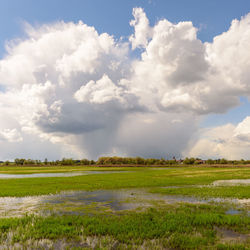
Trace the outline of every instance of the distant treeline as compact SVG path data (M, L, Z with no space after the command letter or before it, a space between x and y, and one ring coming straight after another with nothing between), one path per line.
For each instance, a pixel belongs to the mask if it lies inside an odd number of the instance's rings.
M223 158L221 159L217 159L213 160L213 159L204 160L197 158L185 158L184 160L180 159L178 160L174 158L170 160L167 160L163 158L159 159L151 158L146 159L141 157L119 157L113 156L115 157L100 157L97 161L85 159L79 160L75 160L71 158L63 158L62 160L50 161L46 159L44 161L20 158L16 158L13 163L9 161L1 162L0 161L1 165L35 165L42 166L47 165L51 166L68 165L104 165L102 166L109 165L143 165L147 166L154 165L193 165L206 164L210 165L217 164L231 164L235 165L240 164L240 165L245 164L250 164L250 160L243 160L243 159L239 161L235 160L227 160Z

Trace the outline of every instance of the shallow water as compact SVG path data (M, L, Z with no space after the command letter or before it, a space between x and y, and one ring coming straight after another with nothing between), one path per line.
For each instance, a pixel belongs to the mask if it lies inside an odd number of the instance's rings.
M242 211L234 209L230 209L226 211L226 214L235 215L243 213L242 212Z
M250 179L232 179L230 180L218 180L213 182L212 184L216 186L228 186L243 185L250 185Z
M39 211L40 205L42 200L42 196L31 196L29 197L1 197L0 200L0 217L8 217L26 215L24 214L34 213L35 211Z
M101 174L121 173L130 172L128 171L78 171L76 172L71 172L53 173L43 173L25 174L0 174L0 179L13 179L30 178L36 178L55 177L69 177L86 175Z
M52 195L48 195L24 197L8 197L0 198L0 217L22 216L23 215L32 213L45 214L53 212L65 214L78 214L91 213L97 211L104 211L108 210L115 211L120 211L147 207L164 204L189 203L195 204L200 203L206 204L212 202L231 202L241 207L249 206L250 202L250 199L241 200L235 199L222 199L218 198L210 199L201 199L193 197L189 197L168 195L154 194L146 192L146 190L138 189L124 189L122 190L108 190L86 191L79 191L63 192Z
M249 240L249 235L236 232L230 229L215 227L215 228L217 232L219 237L223 239L224 242L230 242L232 243L233 241L240 242Z

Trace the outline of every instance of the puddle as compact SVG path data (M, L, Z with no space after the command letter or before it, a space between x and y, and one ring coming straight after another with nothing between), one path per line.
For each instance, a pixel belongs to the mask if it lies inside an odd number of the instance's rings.
M233 179L231 180L218 180L213 182L212 185L219 186L228 186L243 185L250 185L250 179Z
M1 197L0 200L0 217L4 217L21 216L26 214L33 213L38 210L39 210L39 205L40 205L43 198L43 196L32 196L28 197Z
M55 195L48 196L43 202L48 207L53 204L53 209L58 209L60 212L68 208L74 209L78 211L85 208L99 208L110 209L113 211L119 211L131 209L134 209L142 205L140 202L134 202L134 195L127 191L107 190L100 190L96 191L83 191L63 192L59 194Z
M13 179L30 178L37 178L56 177L69 177L86 175L101 174L121 173L131 172L129 171L79 171L77 172L73 172L55 173L43 173L25 174L0 174L0 179Z
M250 202L250 199L239 200L237 199L222 199L218 198L210 199L202 199L191 197L167 195L155 194L146 192L146 190L138 189L124 189L122 190L108 190L86 191L79 191L63 192L52 195L48 195L24 197L6 197L0 198L0 217L22 216L23 215L32 213L39 214L47 214L53 212L67 214L78 214L91 213L95 211L107 211L105 210L118 211L129 210L138 208L143 209L147 207L164 204L187 203L192 203L196 204L201 203L206 204L212 202L220 203L223 202L230 202L235 204L240 207L249 206ZM233 211L229 210L228 214L235 214L238 212Z
M92 209L96 210L101 209L108 209L114 211L119 211L126 210L135 209L145 204L141 202L135 201L135 192L127 191L100 190L96 191L80 191L62 192L58 194L52 195L31 196L25 197L0 197L0 217L4 217L21 216L32 213L37 214L45 214L49 211L53 212L77 214L85 213L88 210ZM127 199L131 198L130 201Z
M248 240L250 236L249 234L244 234L236 232L232 230L223 228L215 227L216 230L220 238L222 238L222 241L225 242L230 242L235 241L240 242Z
M226 211L226 214L233 215L243 214L242 213L242 211L237 210L233 209L230 209Z

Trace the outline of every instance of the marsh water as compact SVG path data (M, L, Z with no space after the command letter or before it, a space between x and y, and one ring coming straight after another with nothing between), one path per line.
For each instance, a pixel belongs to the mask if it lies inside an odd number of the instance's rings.
M164 204L189 203L195 203L228 202L233 203L240 207L245 206L249 206L250 202L250 199L239 200L237 199L227 199L215 198L205 199L183 196L163 195L150 193L142 189L125 189L121 190L108 190L86 191L78 191L62 192L57 194L25 197L4 197L0 198L0 216L3 217L20 216L31 213L42 214L54 213L71 214L77 214L92 213L100 211L120 211L134 209L143 209L147 207ZM228 213L232 214L236 214L238 210L229 210Z
M21 216L25 214L36 213L34 214L59 213L71 213L75 214L92 213L98 211L103 211L107 210L112 211L120 211L134 209L143 209L147 207L165 204L188 203L207 203L216 202L218 203L227 202L235 204L239 207L249 207L250 203L250 199L231 199L213 198L205 199L185 196L167 195L151 193L146 189L140 189L137 188L133 189L106 190L86 191L70 191L49 195L32 196L24 197L0 197L0 217ZM0 174L0 179L34 178L57 177L70 177L83 175L102 174L121 173L126 173L131 171L119 171L109 170L107 171L82 171L55 173L14 174ZM250 185L250 179L241 180L218 180L207 186L243 185ZM231 209L227 211L230 214L237 214L239 210L235 209ZM169 186L164 188L180 188L184 186ZM155 170L160 170L163 168L155 168ZM201 185L193 185L199 187Z
M218 180L213 182L213 185L218 186L228 186L243 185L250 185L250 179L233 179L231 180Z
M31 178L39 178L58 177L69 177L86 175L101 174L120 173L125 173L130 171L74 171L76 172L71 172L53 173L43 173L25 174L0 174L0 179L14 179Z

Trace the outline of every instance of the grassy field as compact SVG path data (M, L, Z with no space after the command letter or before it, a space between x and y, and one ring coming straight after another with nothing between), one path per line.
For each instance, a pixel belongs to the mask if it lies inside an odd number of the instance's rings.
M238 208L241 212L237 214L227 214L230 204L190 204L186 203L168 204L161 204L157 203L154 207L129 211L116 212L107 210L92 214L91 208L87 213L80 216L76 214L54 215L45 216L37 215L28 215L18 218L0 218L0 242L3 249L16 248L67 249L166 249L249 249L250 219L247 207ZM93 171L121 170L121 173L92 174L88 175L69 177L34 178L26 179L0 179L0 197L10 196L15 197L57 193L61 191L78 190L103 190L129 188L135 189L140 188L146 188L149 192L170 195L193 196L205 198L212 197L250 199L250 185L222 186L210 186L215 180L250 179L250 168L229 167L225 168L201 167L183 167L156 169L140 167L102 168L80 166L76 167L0 167L0 173L17 174L77 171Z
M209 167L169 168L158 170L140 167L141 168L112 168L101 168L102 171L118 170L125 171L120 173L98 174L70 177L46 178L0 179L0 196L23 196L49 194L69 190L85 190L108 189L133 188L144 188L172 186L201 185L211 184L213 181L231 179L245 179L250 178L250 168L213 168ZM26 173L59 172L93 170L100 170L100 168L90 167L49 167L45 168L41 167L10 167L0 169L1 173L17 173L22 174ZM226 188L214 188L211 194L220 197L242 197L246 198L249 194L248 189L231 187ZM195 188L191 187L187 188L169 190L165 189L156 189L154 191L172 194L201 195L209 196L211 190L203 188Z

